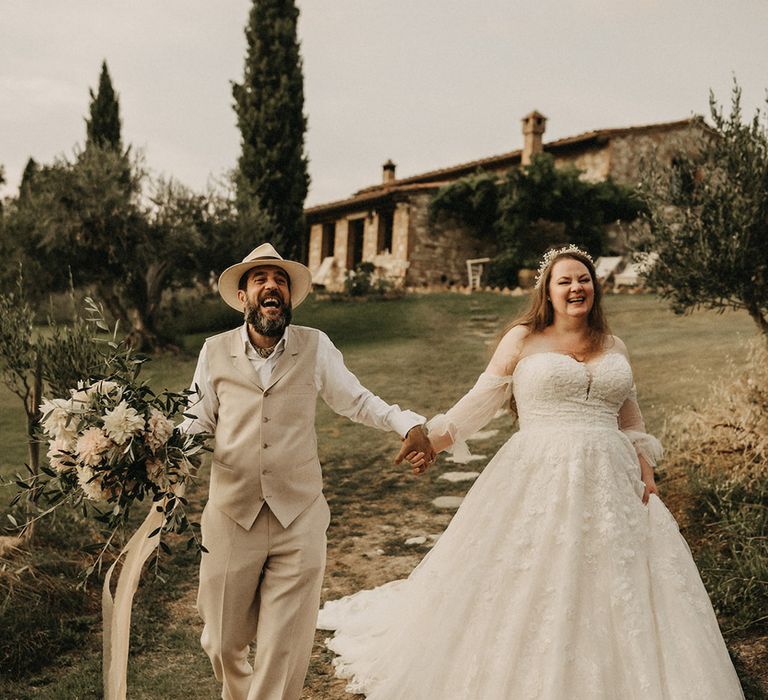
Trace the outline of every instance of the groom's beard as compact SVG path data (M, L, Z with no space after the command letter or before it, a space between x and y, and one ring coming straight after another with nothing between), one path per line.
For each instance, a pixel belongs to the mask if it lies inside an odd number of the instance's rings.
M248 324L252 326L256 332L266 337L280 337L284 334L285 328L292 322L292 307L290 303L284 304L280 299L280 315L274 318L269 318L262 313L260 306L251 304L250 301L246 301L245 312L245 318Z

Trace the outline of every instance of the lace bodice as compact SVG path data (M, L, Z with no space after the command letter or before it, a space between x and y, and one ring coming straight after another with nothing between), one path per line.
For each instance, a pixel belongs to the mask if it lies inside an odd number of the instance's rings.
M521 430L571 428L620 430L628 436L641 456L654 465L663 454L657 439L646 433L644 423L637 403L632 371L627 358L620 352L607 352L588 362L581 362L570 356L556 352L540 352L526 356L518 361L512 376L500 377L484 372L470 391L444 415L435 416L429 423L430 436L449 436L455 460L462 461L470 456L465 441L509 404L512 392Z
M515 401L521 429L547 426L551 424L568 425L574 423L580 427L591 425L616 428L619 410L631 391L633 383L631 370L624 355L614 352L606 353L587 363L580 362L568 355L554 352L541 352L524 357L518 362L513 375Z

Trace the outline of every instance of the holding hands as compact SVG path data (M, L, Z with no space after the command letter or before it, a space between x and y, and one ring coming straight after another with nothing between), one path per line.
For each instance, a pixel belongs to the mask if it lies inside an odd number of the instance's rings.
M429 439L421 426L415 426L407 433L402 446L395 459L395 464L400 464L404 459L411 463L414 475L420 475L435 461L436 455L435 451Z

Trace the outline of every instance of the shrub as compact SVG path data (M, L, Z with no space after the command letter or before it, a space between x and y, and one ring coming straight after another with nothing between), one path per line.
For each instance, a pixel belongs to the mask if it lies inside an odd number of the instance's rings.
M372 262L360 262L353 271L348 271L345 283L345 294L349 297L362 297L393 298L402 294L402 290L397 290L391 281L376 275L375 266Z
M179 290L165 300L161 313L161 320L159 327L166 335L179 341L186 335L200 333L210 335L235 327L243 322L243 315L226 305L218 295L210 292L202 292L198 290Z
M762 341L755 341L745 371L738 374L730 372L716 385L702 408L687 410L674 421L671 438L671 469L680 469L688 474L691 499L688 508L694 536L699 541L696 548L698 564L716 610L731 626L725 633L760 626L768 626L768 468L768 349Z
M91 525L82 521L74 512L60 513L55 521L48 522L39 528L35 550L28 552L19 552L10 559L0 558L0 666L4 678L21 679L49 665L54 658L70 650L81 648L87 643L94 631L100 629L97 587L91 593L75 583L81 578L86 559L80 551L93 541L94 533Z

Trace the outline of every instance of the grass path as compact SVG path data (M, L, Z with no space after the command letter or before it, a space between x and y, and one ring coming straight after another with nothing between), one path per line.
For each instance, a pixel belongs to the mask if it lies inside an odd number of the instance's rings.
M323 328L344 352L347 364L366 386L386 399L430 416L447 408L469 388L485 365L494 334L519 310L522 300L488 294L470 296L449 295L411 296L399 301L344 304L309 301L298 310L296 322ZM319 404L317 427L328 500L334 517L328 533L328 562L322 596L331 599L407 575L428 549L424 546L404 546L407 537L441 533L451 516L432 507L431 500L438 495L462 494L467 486L437 479L449 467L443 460L419 480L391 462L399 443L396 437L355 425ZM700 401L728 363L740 366L745 360L744 341L753 335L751 321L743 314L698 313L690 317L676 317L652 297L623 296L607 298L607 310L614 332L625 340L631 352L643 411L650 429L658 432L679 407ZM197 561L178 549L164 567L166 583L147 574L136 598L129 676L129 697L164 700L218 698L219 691L198 641L200 626L194 607L197 581ZM60 658L23 683L0 680L0 697L19 700L100 698L100 639L97 616L93 618L94 632L85 646ZM5 389L0 390L0 474L12 474L24 458L20 411ZM317 633L304 699L348 700L342 681L332 678L331 655L321 644L326 633ZM181 388L189 383L203 335L188 336L183 356L159 358L148 369L158 387ZM481 446L489 458L511 434L508 421L502 417L490 426L500 431ZM189 496L198 509L205 500L207 473L205 469L200 482ZM669 484L669 503L678 503L674 482Z

